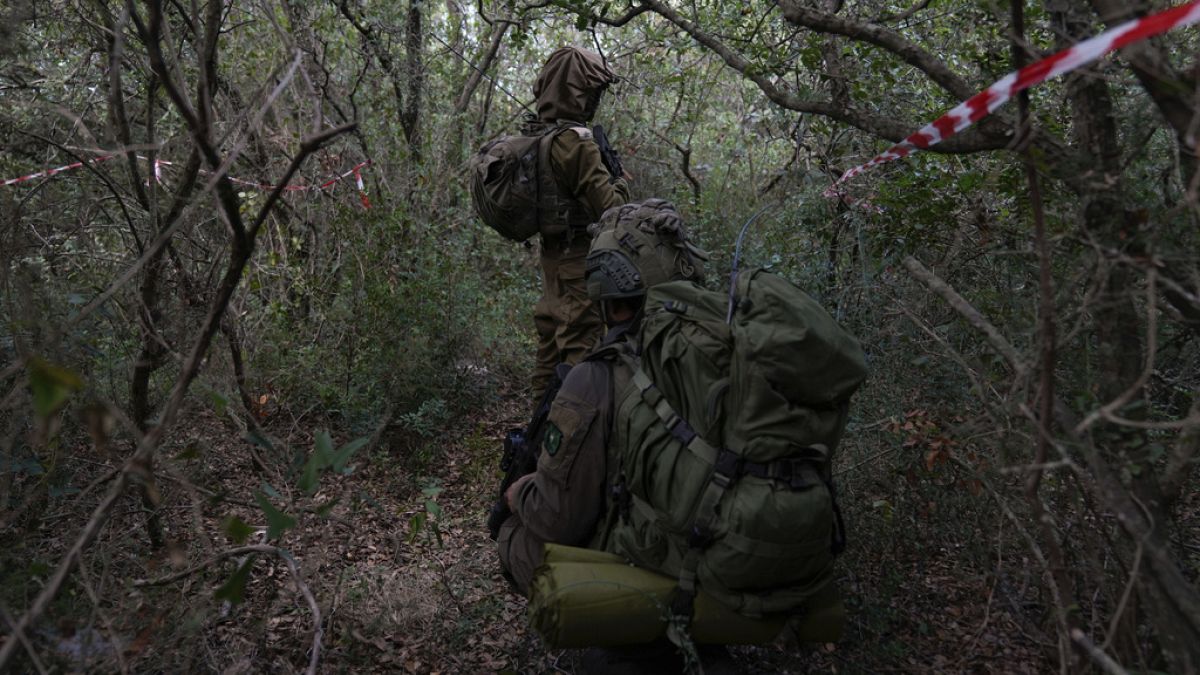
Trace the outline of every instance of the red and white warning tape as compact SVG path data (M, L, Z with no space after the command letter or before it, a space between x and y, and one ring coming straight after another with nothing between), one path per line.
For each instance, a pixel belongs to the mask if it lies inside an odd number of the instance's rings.
M283 187L284 191L292 192L297 191L322 190L330 188L343 179L354 176L362 204L366 209L370 207L361 173L372 162L368 160L358 164L349 170L320 184L290 184ZM2 185L7 186L30 181L45 177L50 177L60 173L92 164L97 164L121 156L117 154L112 154L74 163L36 173L5 180ZM277 186L265 184L229 177L230 181L236 184L266 191L274 190ZM155 159L153 169L155 182L162 182L162 167L175 165L170 161ZM208 170L200 173L209 174Z
M1200 22L1200 0L1193 0L1187 3L1159 13L1128 22L1007 75L978 94L963 102L937 119L864 164L849 169L825 192L826 196L837 196L836 186L871 168L908 155L936 144L969 127L995 110L1021 91L1092 62L1110 52L1174 29Z
M109 155L93 159L74 163L36 173L5 180L2 185L7 186L29 181L44 177L48 177L53 176L59 173L82 167L86 164L94 164L102 162L117 156L118 155Z

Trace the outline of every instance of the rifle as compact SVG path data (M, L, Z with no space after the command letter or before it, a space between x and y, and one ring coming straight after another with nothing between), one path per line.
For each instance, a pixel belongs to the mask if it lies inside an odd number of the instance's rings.
M624 175L624 170L618 154L611 144L602 125L597 125L593 127L593 137L600 151L602 162L611 175L610 179L610 183L614 182Z
M511 514L505 495L510 486L522 477L536 470L542 442L543 429L553 402L571 366L562 362L556 367L553 378L541 397L529 422L525 427L507 430L503 443L503 451L500 468L504 475L500 483L498 498L489 511L487 526L492 540L497 540L500 528Z

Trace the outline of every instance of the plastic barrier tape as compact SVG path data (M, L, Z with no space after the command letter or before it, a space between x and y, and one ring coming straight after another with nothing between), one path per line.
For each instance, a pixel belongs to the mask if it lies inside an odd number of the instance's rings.
M932 146L962 131L994 111L1019 92L1090 63L1110 52L1181 27L1200 22L1200 0L1193 1L1159 13L1128 22L1009 74L869 161L846 171L826 192L826 196L837 196L836 186L871 168L909 155Z
M354 176L362 204L366 209L370 207L361 173L372 162L368 160L356 165L349 170L322 183L313 185L286 185L282 190L290 192L328 189L343 179ZM36 173L5 180L2 185L9 186L51 176L88 165L100 163L121 156L118 154L112 154L74 163ZM265 184L229 177L230 181L236 184L266 191L274 190L277 186ZM162 183L162 166L173 166L173 162L156 159L153 167L154 181ZM209 171L201 170L201 174L210 175ZM144 160L148 158L138 156Z

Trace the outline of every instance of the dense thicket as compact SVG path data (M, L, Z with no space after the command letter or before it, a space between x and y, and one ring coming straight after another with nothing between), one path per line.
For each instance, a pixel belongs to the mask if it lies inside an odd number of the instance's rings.
M598 111L633 177L634 196L674 199L711 256L717 284L727 274L740 226L757 213L743 246L747 264L769 264L814 294L865 344L873 376L856 401L836 471L852 530L841 581L853 611L847 645L833 656L749 650L739 655L747 666L940 669L1098 668L1193 672L1200 668L1200 498L1194 469L1200 445L1200 64L1195 27L1144 43L1039 88L947 143L855 178L834 198L822 194L837 177L1014 68L1166 4L1161 2L1036 2L784 0L758 3L576 0L387 3L369 0L205 2L6 2L0 14L0 179L81 162L81 167L0 188L0 564L0 669L193 670L393 667L546 668L536 649L479 639L513 618L494 596L481 531L496 429L518 422L533 350L530 313L538 288L535 251L503 241L476 221L464 181L465 160L481 142L518 128L536 71L550 50L567 43L599 50L622 77ZM370 530L393 549L386 560L351 562L354 537ZM412 635L409 599L441 592L450 600ZM473 563L444 563L455 542L469 542ZM263 570L290 580L264 591Z

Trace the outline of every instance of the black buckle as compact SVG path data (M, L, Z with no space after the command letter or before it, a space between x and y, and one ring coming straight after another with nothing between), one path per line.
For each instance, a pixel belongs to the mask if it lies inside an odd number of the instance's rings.
M729 449L721 449L714 464L714 472L730 480L736 479L742 472L744 459Z
M672 437L685 446L690 444L697 434L690 424L681 417L676 414L665 424Z
M700 549L706 548L712 542L713 536L713 532L708 528L698 524L692 526L687 541L689 548Z
M622 472L613 484L611 490L612 498L622 522L628 523L630 514L632 496L626 485L626 477Z
M673 616L681 617L689 621L693 617L694 611L694 604L695 594L677 588L671 603L671 612Z
M786 476L781 476L792 491L799 491L819 486L825 482L821 475L821 470L816 462L809 458L796 458L787 462L788 470Z

